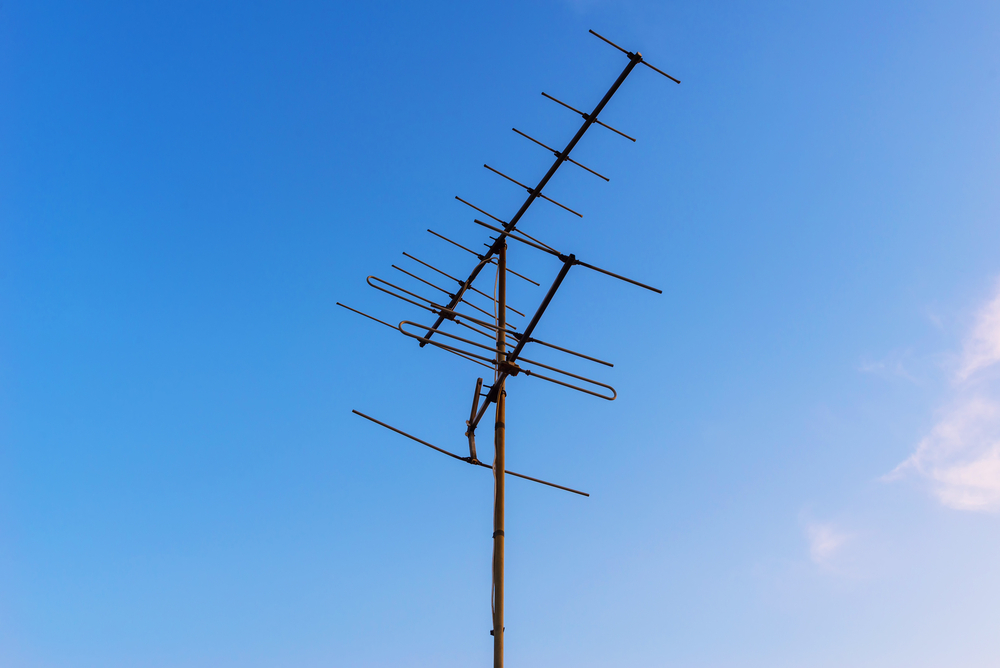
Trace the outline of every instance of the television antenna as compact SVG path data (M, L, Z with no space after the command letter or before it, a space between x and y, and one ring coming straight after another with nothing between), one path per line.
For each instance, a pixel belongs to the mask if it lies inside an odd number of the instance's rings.
M608 182L607 177L569 157L586 132L596 124L635 143L635 139L597 118L625 80L640 63L678 84L679 80L646 62L640 53L628 51L590 29L590 33L628 56L627 65L591 112L584 112L544 92L542 96L581 116L584 122L561 152L513 127L512 131L551 152L556 159L535 187L530 187L486 164L485 168L524 189L529 194L523 204L507 222L459 197L455 197L493 222L475 219L475 223L494 233L485 253L479 253L428 228L431 234L474 255L478 261L465 281L405 252L409 260L456 285L454 292L418 275L395 264L392 268L447 297L446 304L371 275L366 282L373 288L437 316L431 326L404 319L396 326L338 302L342 307L391 328L418 342L420 348L430 345L492 370L493 382L487 387L481 377L476 380L469 419L465 422L469 456L462 456L437 446L357 410L353 413L454 459L492 470L495 484L493 547L493 612L494 668L503 668L504 633L505 474L587 497L589 493L505 469L505 417L506 379L520 375L537 378L607 400L614 400L618 393L608 384L524 357L522 353L528 344L536 344L611 368L611 363L533 337L534 331L571 268L580 266L662 295L661 290L582 261L572 254L564 253L515 227L536 200L543 199L579 217L583 215L542 193L558 169L567 161ZM562 264L558 274L523 330L507 323L508 311L525 315L507 304L507 273L539 286L537 282L507 267L507 240L515 241L556 259ZM490 406L495 404L494 457L492 465L479 460L476 448L476 431ZM495 289L493 296L472 285L488 265L496 266ZM489 300L493 313L471 303L472 293ZM465 328L460 335L441 329L449 323ZM489 340L489 345L472 339L466 330Z

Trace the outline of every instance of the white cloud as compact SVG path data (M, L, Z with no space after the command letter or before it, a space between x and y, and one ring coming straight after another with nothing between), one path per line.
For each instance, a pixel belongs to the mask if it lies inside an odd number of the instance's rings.
M959 382L967 381L974 375L1000 361L1000 285L998 285L997 293L991 302L984 306L977 314L976 321L970 336L966 339L957 378Z
M806 537L809 544L810 557L815 564L824 567L832 567L834 559L841 551L844 546L849 542L852 536L829 523L810 522L805 527Z
M945 507L973 511L1000 511L1000 390L995 379L985 378L983 372L1000 361L1000 283L996 296L977 313L973 328L966 340L960 360L951 403L931 430L919 443L915 452L883 479L892 481L913 473L927 480L932 492Z

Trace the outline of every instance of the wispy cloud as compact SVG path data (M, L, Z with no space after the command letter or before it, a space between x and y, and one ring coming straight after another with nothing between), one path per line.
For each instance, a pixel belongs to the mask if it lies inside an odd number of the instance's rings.
M903 351L894 351L883 359L874 361L869 360L863 361L859 367L861 372L887 378L892 377L900 378L915 384L921 384L908 367L912 360L912 349Z
M965 341L954 380L953 397L930 432L921 440L913 454L886 476L884 480L893 480L914 473L929 482L932 492L944 505L955 509L975 511L1000 511L1000 389L994 375L986 372L1000 361L1000 283L996 294L977 314L971 331Z
M973 329L966 339L958 372L956 378L958 382L963 382L1000 361L1000 284L998 284L996 296L978 312Z
M809 546L810 557L816 565L826 568L833 567L835 559L851 539L851 534L847 533L830 523L808 522L805 527L805 531Z

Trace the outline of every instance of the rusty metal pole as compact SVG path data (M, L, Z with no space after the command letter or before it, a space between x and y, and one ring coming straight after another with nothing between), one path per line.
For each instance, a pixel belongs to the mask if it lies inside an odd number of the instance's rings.
M494 668L502 668L504 663L504 581L505 469L505 382L501 380L496 399L495 448L494 475L495 479L494 538L494 560L493 565L494 599L493 631L494 635ZM497 335L497 349L498 377L502 379L504 375L501 369L506 360L505 314L506 308L506 244L505 239L500 246L498 254Z

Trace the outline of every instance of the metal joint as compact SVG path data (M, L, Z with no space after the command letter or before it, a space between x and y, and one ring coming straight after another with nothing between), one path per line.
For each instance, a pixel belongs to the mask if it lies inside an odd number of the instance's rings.
M516 376L520 373L521 369L516 363L512 362L508 362L505 360L503 360L498 363L498 368L501 373L506 373L510 376Z

